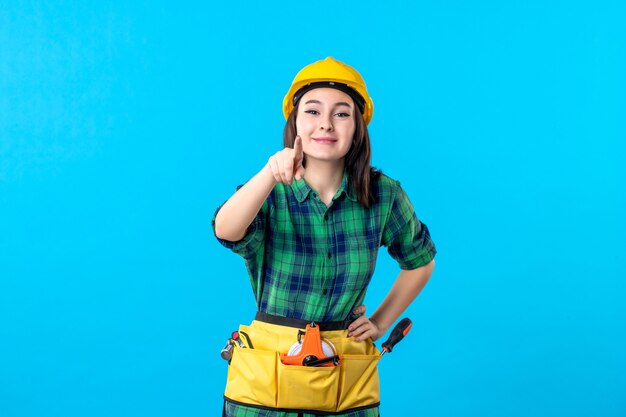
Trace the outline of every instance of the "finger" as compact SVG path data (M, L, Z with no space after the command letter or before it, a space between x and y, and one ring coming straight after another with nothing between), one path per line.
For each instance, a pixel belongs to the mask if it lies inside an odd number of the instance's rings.
M358 342L362 342L368 339L373 338L373 336L376 332L375 329L371 328L373 329L369 329L365 332L359 336L354 339Z
M302 141L300 136L296 136L294 143L294 149L296 157L302 157L303 153Z
M355 329L352 333L351 337L353 337L357 340L360 341L364 340L368 338L376 333L376 328L370 323L358 327L356 330Z
M293 152L290 153L292 153L292 157L288 157L290 152L286 152L288 153L285 155L284 164L284 172L285 178L288 184L291 184L294 172L294 165Z
M368 317L362 316L355 320L349 325L348 330L349 331L348 336L352 336L353 333L360 327L365 324L369 323Z
M280 176L278 172L278 167L276 162L276 158L273 156L271 157L270 157L268 161L268 165L269 165L275 180L279 183L281 180Z
M356 315L362 315L364 314L366 310L366 306L364 305L360 305L353 310L353 314Z
M368 330L373 327L371 323L369 321L364 323L363 323L354 328L349 334L349 337L354 337L358 336L362 334Z
M281 158L280 152L279 150L271 159L271 167L275 178L278 183L282 183L284 182L284 178L282 177Z
M285 173L284 160L284 152L281 151L278 155L277 160L278 172L281 179L280 183L286 183Z
M304 158L302 140L300 136L296 136L296 138L294 144L294 152L295 156L294 161L295 159L296 166L301 165Z
M301 165L296 169L295 178L298 180L304 178L305 170L305 168Z

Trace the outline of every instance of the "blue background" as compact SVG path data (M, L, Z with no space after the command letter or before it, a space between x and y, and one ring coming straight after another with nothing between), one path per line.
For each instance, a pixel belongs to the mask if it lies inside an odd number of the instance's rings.
M626 388L626 238L626 7L622 1L473 1L265 3L153 2L9 1L0 6L0 416L218 416L227 366L218 355L232 329L251 320L255 306L242 261L215 242L209 225L213 210L282 146L282 98L298 69L329 54L354 66L364 75L376 107L370 128L375 165L402 182L421 219L429 225L439 251L436 270L426 289L406 313L415 320L410 336L380 363L384 415L455 416L626 416ZM397 268L383 250L366 301L372 312L395 279Z

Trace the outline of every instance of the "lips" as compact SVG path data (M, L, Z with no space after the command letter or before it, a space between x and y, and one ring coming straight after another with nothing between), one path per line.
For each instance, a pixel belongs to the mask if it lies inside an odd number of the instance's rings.
M318 138L311 138L316 142L322 144L332 144L338 141L337 140L337 139L330 137L320 137Z

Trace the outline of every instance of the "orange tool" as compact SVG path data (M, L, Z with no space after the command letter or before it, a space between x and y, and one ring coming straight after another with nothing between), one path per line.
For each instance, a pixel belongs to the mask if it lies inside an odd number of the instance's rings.
M337 355L328 355L324 353L319 328L314 322L306 325L304 335L304 339L300 342L301 346L297 349L292 348L289 352L297 352L290 356L289 353L285 354L281 354L281 362L286 365L311 366L338 366L341 358Z

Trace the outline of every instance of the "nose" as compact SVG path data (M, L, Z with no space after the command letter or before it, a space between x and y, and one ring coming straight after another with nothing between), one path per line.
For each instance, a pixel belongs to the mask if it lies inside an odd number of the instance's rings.
M320 120L320 126L319 124L320 130L330 131L334 130L333 129L332 121L330 116L325 116L327 117L321 117Z

